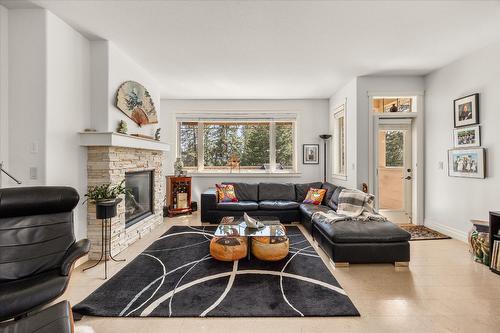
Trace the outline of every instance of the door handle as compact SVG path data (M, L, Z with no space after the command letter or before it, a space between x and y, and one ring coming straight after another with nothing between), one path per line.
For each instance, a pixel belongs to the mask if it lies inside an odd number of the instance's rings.
M405 176L407 177L402 177L402 179L409 180L413 179L412 178L411 176Z

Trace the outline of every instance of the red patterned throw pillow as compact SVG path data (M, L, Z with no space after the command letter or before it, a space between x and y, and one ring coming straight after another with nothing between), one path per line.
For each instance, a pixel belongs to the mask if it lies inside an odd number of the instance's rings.
M303 202L304 203L312 204L316 205L320 205L326 193L326 189L322 189L310 188Z
M223 185L216 184L217 194L219 203L220 202L238 202L238 200L235 193L234 186L230 184L221 184Z

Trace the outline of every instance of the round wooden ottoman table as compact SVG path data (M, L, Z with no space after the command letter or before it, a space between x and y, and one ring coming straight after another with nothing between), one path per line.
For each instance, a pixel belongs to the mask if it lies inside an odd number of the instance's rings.
M288 237L284 236L273 236L271 237L253 237L251 245L253 255L260 260L267 261L277 261L281 260L287 256L289 252L289 241Z
M247 249L248 245L246 237L213 237L210 242L210 253L212 257L218 260L223 261L232 261L241 259L247 257Z

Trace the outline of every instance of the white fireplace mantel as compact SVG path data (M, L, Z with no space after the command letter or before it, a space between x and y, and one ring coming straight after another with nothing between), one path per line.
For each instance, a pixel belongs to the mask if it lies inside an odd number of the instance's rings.
M142 149L165 151L170 151L170 144L150 139L112 132L80 132L80 146L101 146L122 147Z

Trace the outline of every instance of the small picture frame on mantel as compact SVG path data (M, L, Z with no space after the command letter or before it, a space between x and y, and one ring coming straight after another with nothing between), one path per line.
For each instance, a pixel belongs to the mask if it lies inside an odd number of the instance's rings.
M303 164L319 164L319 144L303 144Z

